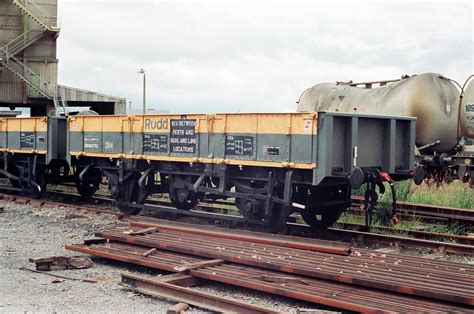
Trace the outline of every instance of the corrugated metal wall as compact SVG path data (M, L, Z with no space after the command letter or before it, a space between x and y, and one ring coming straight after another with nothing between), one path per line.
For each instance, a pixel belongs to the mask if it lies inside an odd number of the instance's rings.
M55 94L57 83L58 78L57 77L57 70L58 66L57 62L48 63L42 62L34 62L28 61L27 63L30 68L37 74L39 74L42 80L46 85L47 90L48 94L53 95ZM31 88L28 96L33 97L37 94L31 91Z
M22 16L19 11L12 3L10 0L0 0L0 47L2 47L10 41L20 35L23 31Z
M22 17L17 8L8 0L0 0L0 47L2 47L18 36L23 32ZM22 101L23 99L23 85L19 79L11 72L7 69L0 66L0 102L4 102L6 103Z
M24 85L21 80L16 77L12 72L5 68L0 68L0 102L9 103L15 103L22 102L23 98Z
M47 34L15 56L22 61L39 76L47 88L49 94L54 95L58 77L57 73L56 44L56 39L54 34ZM30 17L28 22L24 23L23 15L20 9L15 6L11 0L0 0L0 48L5 46L9 42L23 33L26 25L27 28L40 28ZM8 103L20 104L29 102L23 93L27 92L29 97L37 97L39 94L6 68L0 68L0 103ZM40 5L53 16L57 18L57 0L35 0L36 3ZM28 75L29 79L32 76ZM33 79L38 80L38 78Z

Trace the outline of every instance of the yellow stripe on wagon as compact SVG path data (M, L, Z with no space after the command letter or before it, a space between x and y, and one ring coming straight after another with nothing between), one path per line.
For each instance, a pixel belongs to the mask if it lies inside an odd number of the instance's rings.
M69 128L69 132L117 132L128 133L132 132L137 133L169 133L171 126L171 120L184 118L196 120L196 133L257 134L280 134L293 135L297 134L316 135L317 129L317 113L242 113L226 114L195 114L179 115L175 114L167 115L139 115L135 116L131 115L111 116L76 116L68 118Z
M43 155L47 154L47 151L45 150L24 149L16 149L4 148L0 148L0 152L18 153L33 154Z
M47 117L23 117L25 118L19 117L21 118L4 118L0 119L0 131L3 132L47 132L48 126Z
M108 158L111 159L120 158L144 160L157 161L170 161L194 163L202 163L225 164L233 165L252 166L272 167L281 168L310 169L316 169L316 163L279 162L247 160L227 159L216 159L210 158L190 157L170 156L148 155L126 154L110 154L104 153L82 152L70 152L71 156L82 157Z

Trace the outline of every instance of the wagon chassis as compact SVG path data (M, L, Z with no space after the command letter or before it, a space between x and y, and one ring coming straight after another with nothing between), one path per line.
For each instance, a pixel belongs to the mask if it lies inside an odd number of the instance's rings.
M305 199L301 198L302 191L297 191L298 187L307 193L312 188L309 174L303 170L274 168L263 169L258 167L244 167L216 164L158 162L148 163L142 160L116 159L111 160L80 157L75 160L80 168L84 169L79 175L80 180L88 180L88 172L99 171L108 179L109 190L118 207L126 214L136 214L145 208L157 211L191 216L212 217L220 219L225 219L217 214L192 211L199 201L211 202L220 199L235 198L237 207L243 217L237 217L226 220L244 221L255 229L271 232L280 231L284 226L287 218L292 212L297 211L301 212L305 210ZM146 204L146 199L150 194L169 193L171 201L176 209L157 208ZM329 189L338 188L347 192L349 182L345 176L333 182L329 181L324 186ZM341 200L331 201L333 207L342 212L349 206L349 192L345 193ZM196 201L189 201L193 196ZM178 191L175 196L173 189Z
M3 153L2 159L3 163L3 169L0 169L0 175L4 176L9 179L13 186L9 190L16 191L21 191L26 192L26 194L38 194L42 192L41 182L43 179L39 169L45 164L40 165L38 155L27 156L19 160L8 153Z
M97 178L89 176L83 180L79 180L79 173L83 168L70 167L65 161L55 160L47 164L45 155L16 153L4 152L0 157L1 164L0 171L0 175L9 179L12 187L7 188L12 191L20 192L30 197L36 198L40 198L46 189L46 184L55 184L66 185L71 184L75 185L81 195L88 197L93 195L96 191L98 186L92 191L85 191L84 186L92 180L96 182Z
M287 217L293 209L291 199L295 170L272 169L264 176L261 172L257 172L255 176L237 176L238 167L225 165L193 164L161 162L150 165L140 161L116 160L109 162L94 160L83 169L98 169L108 178L110 191L118 206L124 212L134 214L150 206L145 205L145 200L149 195L157 193L170 193L170 199L175 199L174 204L177 209L173 209L168 212L196 216L202 216L202 214L191 211L196 205L198 200L213 200L231 198L251 200L260 206L253 210L263 210L263 214L257 218L253 215L248 215L244 218L236 217L236 220L244 220L250 224L271 229L282 229ZM244 187L243 181L252 182L258 182L259 188ZM230 186L240 186L239 191L231 191ZM196 202L186 203L191 196L196 198ZM281 196L276 193L278 185L283 187L277 190L282 190ZM87 178L87 173L81 173L80 178L83 179ZM275 215L274 210L278 206L279 215ZM157 181L155 176L159 176L161 180ZM172 190L177 191L173 196ZM160 208L160 212L167 211ZM214 215L208 213L204 216Z

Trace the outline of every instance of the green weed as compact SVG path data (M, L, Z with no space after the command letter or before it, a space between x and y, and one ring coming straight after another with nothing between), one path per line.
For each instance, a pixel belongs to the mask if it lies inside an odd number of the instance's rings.
M474 209L474 190L467 185L459 182L454 182L447 184L442 184L438 186L423 184L419 186L414 185L412 182L409 180L395 183L396 197L398 201L404 201L422 204L453 207L467 209ZM384 194L379 194L379 202L391 202L392 197L390 187L386 182L385 185L386 190ZM366 189L364 186L357 190L353 190L353 194L363 196Z
M424 229L424 231L429 232L446 234L461 235L465 235L469 233L469 229L462 225L455 223L454 224L448 225L442 225L436 224L428 226Z
M357 224L365 224L365 218L362 216L356 215L352 215L347 213L343 213L338 220L338 223Z

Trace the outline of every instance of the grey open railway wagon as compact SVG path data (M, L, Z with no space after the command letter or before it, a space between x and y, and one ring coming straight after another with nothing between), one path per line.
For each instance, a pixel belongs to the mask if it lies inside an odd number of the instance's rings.
M403 180L414 176L415 118L321 112L313 113L212 114L121 116L78 116L69 118L69 150L70 164L81 169L80 179L96 178L99 172L107 176L110 191L122 211L129 214L137 214L143 207L147 196L156 193L168 193L174 206L183 211L191 211L200 200L235 199L235 203L247 223L275 231L281 229L289 213L297 210L313 228L329 227L349 205L351 186L356 188L366 182L370 191L377 186L383 189L382 181ZM372 205L373 193L369 200Z

